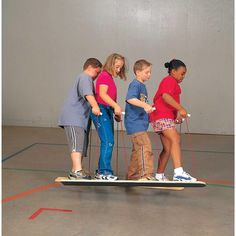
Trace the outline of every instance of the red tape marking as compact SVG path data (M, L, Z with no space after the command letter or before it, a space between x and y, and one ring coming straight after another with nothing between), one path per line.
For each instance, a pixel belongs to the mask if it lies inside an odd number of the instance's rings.
M53 183L55 184L50 184L46 185L33 189L17 194L3 199L2 202L8 202L14 200L18 198L24 197L24 196L28 195L41 191L51 188L53 188L61 186L59 183Z
M51 208L41 208L39 209L35 212L29 217L29 220L33 220L34 219L40 214L44 211L52 211L67 212L72 212L72 210L61 209Z

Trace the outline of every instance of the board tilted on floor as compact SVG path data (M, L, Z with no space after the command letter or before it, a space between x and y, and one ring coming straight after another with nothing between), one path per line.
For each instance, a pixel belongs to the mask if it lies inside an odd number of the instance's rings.
M61 184L65 185L69 185L88 186L110 186L139 187L167 187L165 188L171 187L169 188L176 187L180 188L189 187L205 187L207 183L200 181L195 182L191 182L163 181L151 181L123 180L110 181L104 180L98 180L94 179L90 180L71 180L66 177L56 177L55 182L63 183Z

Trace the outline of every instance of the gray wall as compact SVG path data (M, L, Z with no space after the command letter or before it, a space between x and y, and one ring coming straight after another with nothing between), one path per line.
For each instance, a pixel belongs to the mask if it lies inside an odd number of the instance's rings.
M145 58L153 63L153 71L151 80L147 84L151 102L160 80L167 74L163 64L173 58L181 59L187 64L188 70L186 79L182 84L182 103L192 115L190 123L191 133L234 134L233 91L233 0L19 0L3 0L3 108L3 125L47 126L52 127L57 126L57 119L66 96L77 74L81 72L83 62L89 57L97 57L103 62L110 53L117 52L126 56L129 66L129 78L127 82L117 81L119 100L120 104L124 107L124 100L128 84L133 77L132 66L136 59Z

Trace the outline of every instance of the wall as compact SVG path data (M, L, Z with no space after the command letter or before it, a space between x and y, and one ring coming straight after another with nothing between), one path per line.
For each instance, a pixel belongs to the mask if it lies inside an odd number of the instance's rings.
M124 107L124 100L128 84L133 79L132 65L137 59L144 58L153 63L153 71L151 80L147 84L150 101L154 95L160 80L167 74L163 64L173 58L181 59L186 63L188 70L186 79L182 84L182 103L192 115L190 122L191 132L198 133L227 134L233 134L234 130L233 91L233 8L233 0L136 0L20 0L3 0L3 81L2 85L3 93L3 125L47 126L52 127L57 126L57 119L66 96L77 74L81 72L84 61L89 57L98 57L103 63L109 54L117 52L126 56L129 65L128 82L117 81L120 104Z

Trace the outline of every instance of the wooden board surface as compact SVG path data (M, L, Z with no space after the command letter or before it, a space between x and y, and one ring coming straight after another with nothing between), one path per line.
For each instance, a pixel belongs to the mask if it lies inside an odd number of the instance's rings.
M143 188L148 189L154 189L165 190L180 191L184 190L186 188L182 187L144 187L143 185Z
M200 181L194 182L190 182L170 181L145 181L125 180L118 180L114 181L100 180L93 179L91 180L71 180L66 177L59 177L57 178L56 178L55 182L59 182L65 185L69 185L90 186L114 186L135 187L141 186L146 187L183 187L205 187L207 183Z

